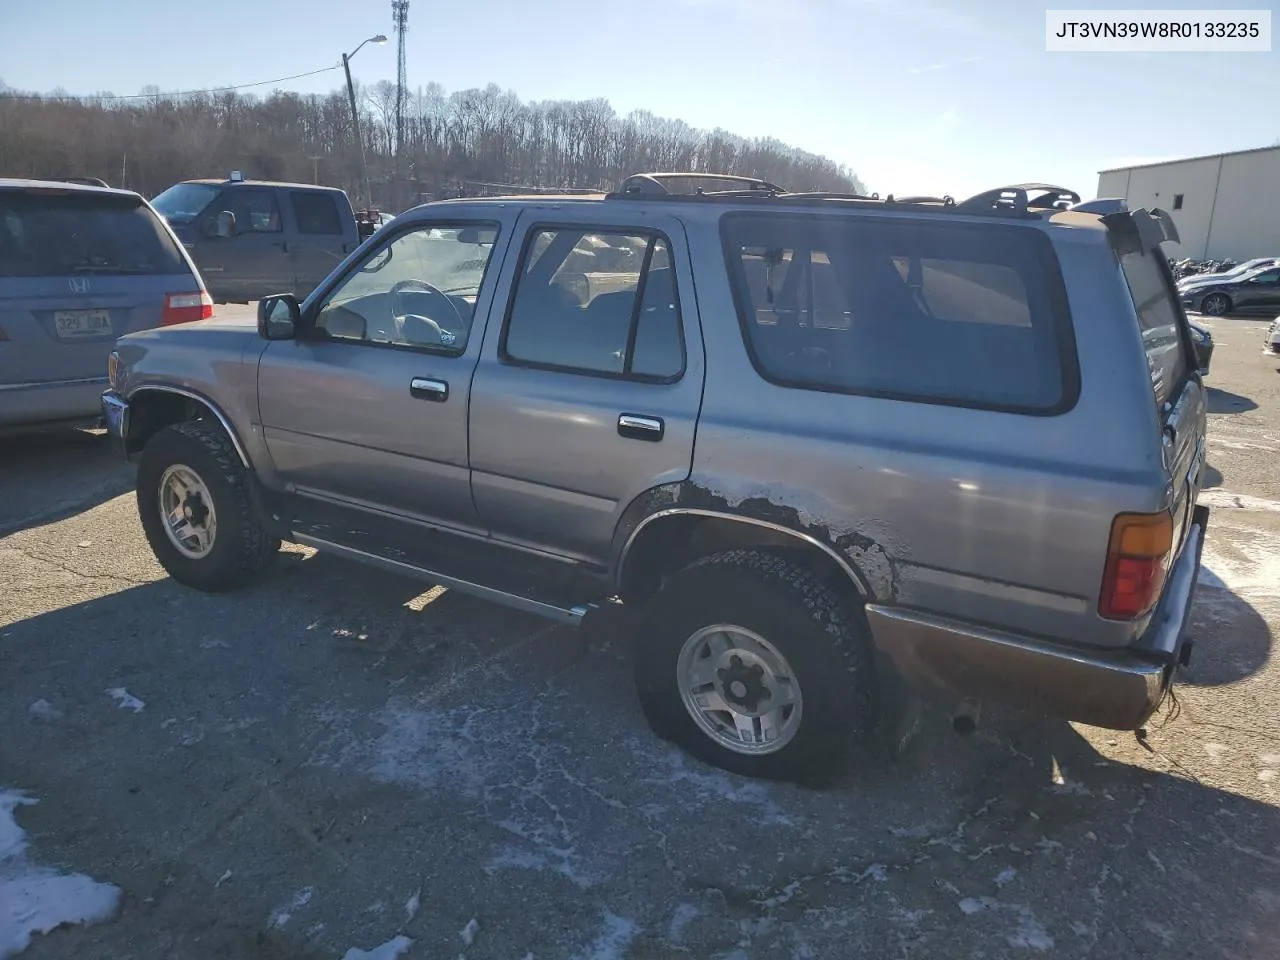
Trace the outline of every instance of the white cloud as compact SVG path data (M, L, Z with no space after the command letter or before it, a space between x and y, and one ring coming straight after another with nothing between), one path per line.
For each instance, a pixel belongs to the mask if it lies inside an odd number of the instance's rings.
M920 67L909 68L908 73L913 74L920 74L934 72L959 66L983 61L985 58L981 56L971 56L963 58L943 61Z

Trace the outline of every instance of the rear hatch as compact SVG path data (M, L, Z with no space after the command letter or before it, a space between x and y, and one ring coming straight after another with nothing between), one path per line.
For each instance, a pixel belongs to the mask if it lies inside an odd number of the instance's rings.
M0 385L32 384L105 377L108 355L117 336L159 326L168 294L197 293L202 289L170 233L137 195L45 186L0 188Z
M1174 556L1179 552L1190 525L1190 516L1201 486L1205 452L1206 392L1200 379L1189 322L1181 306L1172 273L1159 244L1165 239L1177 239L1166 234L1158 212L1115 215L1130 218L1128 226L1110 222L1122 272L1131 293L1145 351L1162 439L1162 456L1171 495L1174 526Z

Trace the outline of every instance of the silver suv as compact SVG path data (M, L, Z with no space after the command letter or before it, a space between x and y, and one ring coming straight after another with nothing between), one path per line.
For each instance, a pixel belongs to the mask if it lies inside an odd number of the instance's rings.
M257 325L215 320L121 338L103 411L128 456L138 455L137 508L154 553L176 581L210 591L252 583L285 539L574 624L607 598L639 611L634 680L654 731L710 763L748 775L801 779L823 772L895 715L905 689L944 693L962 719L983 699L1116 729L1139 728L1158 706L1191 647L1184 634L1208 513L1196 504L1204 460L1205 394L1162 244L1177 234L1162 211L1072 211L1078 195L1039 184L996 190L967 200L793 194L759 180L662 174L631 177L611 195L442 201L419 206L378 231L301 304L288 295L261 300Z

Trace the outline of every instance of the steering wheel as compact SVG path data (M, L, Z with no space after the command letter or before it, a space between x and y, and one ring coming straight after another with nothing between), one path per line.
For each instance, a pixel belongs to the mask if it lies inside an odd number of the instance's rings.
M406 292L424 293L445 302L456 321L456 329L461 330L465 325L465 321L455 302L446 294L426 281L415 279L407 279L395 283L390 291L393 312L396 316L407 317L411 316L424 323L443 345L454 342L457 336L456 332L443 330L437 320L419 313L411 313L401 308L401 299Z

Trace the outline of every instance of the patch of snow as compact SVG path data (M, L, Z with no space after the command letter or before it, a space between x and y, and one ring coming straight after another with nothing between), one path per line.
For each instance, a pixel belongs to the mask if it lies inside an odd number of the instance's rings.
M668 785L680 783L692 788L700 801L717 803L724 802L757 807L762 817L759 822L775 826L796 826L796 822L776 804L767 785L758 781L750 781L715 769L689 766L684 754L676 749L666 750L668 769L659 782Z
M996 886L1002 888L1006 886L1014 880L1018 872L1014 867L1007 867L998 873L994 879Z
M1199 495L1197 503L1215 508L1251 510L1265 512L1280 512L1280 501L1269 500L1242 494L1235 494L1219 488L1202 491Z
M675 909L669 924L667 934L668 941L674 945L680 945L688 926L700 913L697 907L688 903L680 903Z
M878 882L887 882L888 876L888 870L887 865L876 863L867 867L856 879L860 881L864 879L872 879Z
M420 892L415 892L406 902L404 908L406 923L413 920L420 908Z
M128 693L126 689L121 686L116 688L108 688L105 692L110 696L118 701L118 707L122 709L127 708L136 713L140 712L146 707L144 702Z
M29 706L28 711L31 715L42 719L55 720L63 717L63 713L52 705L46 700L42 699L38 699Z
M468 922L461 931L459 935L465 945L469 946L473 944L479 925L477 918L473 917Z
M1231 528L1206 541L1202 555L1202 564L1198 580L1199 585L1210 589L1227 590L1251 602L1280 599L1280 536L1261 530L1240 530Z
M574 955L573 960L622 960L638 933L635 923L631 920L606 911L603 916L601 933L588 947Z
M344 955L343 960L394 960L409 950L414 941L406 936L400 935L369 950L354 948L349 949Z
M222 884L233 876L233 872L228 868L218 879L215 883L214 888L216 891Z
M291 919L293 912L305 906L311 899L314 891L313 887L307 887L295 894L286 907L279 909L273 913L269 921L269 927L274 928L282 927Z
M988 911L995 912L1011 913L1016 916L1017 924L1013 931L1005 935L1005 940L1011 946L1033 949L1039 951L1051 950L1056 945L1054 941L1029 907L1016 904L1007 904L989 897L965 898L959 901L958 906L967 917Z
M13 957L27 948L33 935L47 933L65 924L93 924L113 917L123 893L117 886L97 882L82 874L61 874L54 870L32 864L27 856L26 834L17 824L13 814L17 806L33 805L37 801L19 792L3 791L0 795L0 958Z
M1214 742L1207 742L1202 745L1205 752L1213 763L1220 763L1222 759L1230 750L1227 746Z

